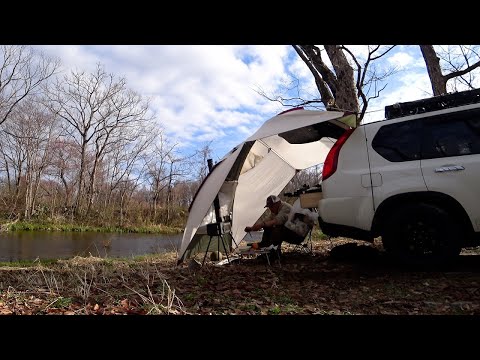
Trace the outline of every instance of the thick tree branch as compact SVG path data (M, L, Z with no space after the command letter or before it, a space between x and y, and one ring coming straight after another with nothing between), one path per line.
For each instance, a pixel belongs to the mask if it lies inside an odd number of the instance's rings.
M449 74L443 76L446 82L451 79L455 77L459 77L467 73L468 73L477 68L480 67L480 61L479 61L474 64L470 66L463 70L452 72Z
M293 47L297 53L307 66L310 70L313 76L314 76L315 82L319 91L323 104L327 107L334 103L334 99L324 80L322 78L318 71L317 73L316 67L313 64L311 58L309 58L304 54L304 50L302 46L293 45ZM318 61L323 63L320 57Z

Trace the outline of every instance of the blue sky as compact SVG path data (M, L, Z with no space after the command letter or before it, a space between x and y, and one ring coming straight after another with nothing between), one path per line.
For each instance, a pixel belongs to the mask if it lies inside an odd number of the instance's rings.
M217 161L232 148L249 136L268 119L286 109L276 102L269 101L256 92L262 90L271 95L277 95L295 78L299 79L304 96L318 96L311 73L290 45L193 45L52 45L44 46L36 45L36 49L60 58L64 72L70 69L93 71L98 63L104 65L106 71L120 77L125 77L130 88L151 99L151 107L159 124L164 128L170 140L178 144L185 153L190 153L211 141L213 161ZM431 96L431 88L419 47L402 45L397 47L378 65L384 67L395 66L399 71L387 80L387 86L379 98L370 103L366 122L384 119L384 106L397 102L414 100ZM366 46L355 45L350 47L355 53L360 55L365 52Z

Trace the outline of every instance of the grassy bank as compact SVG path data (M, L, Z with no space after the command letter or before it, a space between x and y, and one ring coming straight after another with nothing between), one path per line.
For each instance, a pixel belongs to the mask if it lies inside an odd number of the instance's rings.
M165 235L174 234L178 234L182 232L184 228L162 225L134 226L124 227L106 226L100 227L78 224L56 224L45 222L32 222L16 221L18 222L5 223L0 226L3 231L53 231L76 232L107 232L132 233L167 234Z

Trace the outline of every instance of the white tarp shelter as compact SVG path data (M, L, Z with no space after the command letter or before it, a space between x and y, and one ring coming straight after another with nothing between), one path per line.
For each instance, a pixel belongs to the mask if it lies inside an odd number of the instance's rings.
M232 150L215 165L200 187L191 205L179 253L178 264L200 252L205 252L210 241L209 252L219 249L224 252L222 241L216 236L212 238L207 234L207 224L216 223L214 200L218 196L221 219L231 219L231 232L225 234L224 238L228 244L227 248L231 246L236 247L245 236L244 227L253 224L264 212L265 199L269 194L278 195L298 171L323 163L329 150L335 141L346 129L356 126L356 115L335 111L318 111L299 109L293 109L275 116L267 121L251 136Z

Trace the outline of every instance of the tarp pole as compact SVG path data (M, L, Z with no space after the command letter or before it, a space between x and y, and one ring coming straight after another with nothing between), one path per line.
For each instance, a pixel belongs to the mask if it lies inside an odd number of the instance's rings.
M214 200L214 205L216 220L216 224L215 232L211 232L209 233L210 237L208 245L203 259L202 266L204 265L207 253L209 249L211 241L213 236L218 236L217 249L217 253L220 254L220 241L222 241L223 248L227 257L227 261L230 262L228 254L229 250L227 248L224 237L224 230L222 220L220 213L220 205L219 198L217 193ZM209 171L211 173L213 169L213 164L212 159L207 159ZM209 232L207 225L207 233Z
M218 192L214 200L214 205L216 220L217 223L221 223L222 221L220 214L220 205L219 201ZM213 160L211 159L207 159L208 166L209 170L209 172L212 172L213 166Z

